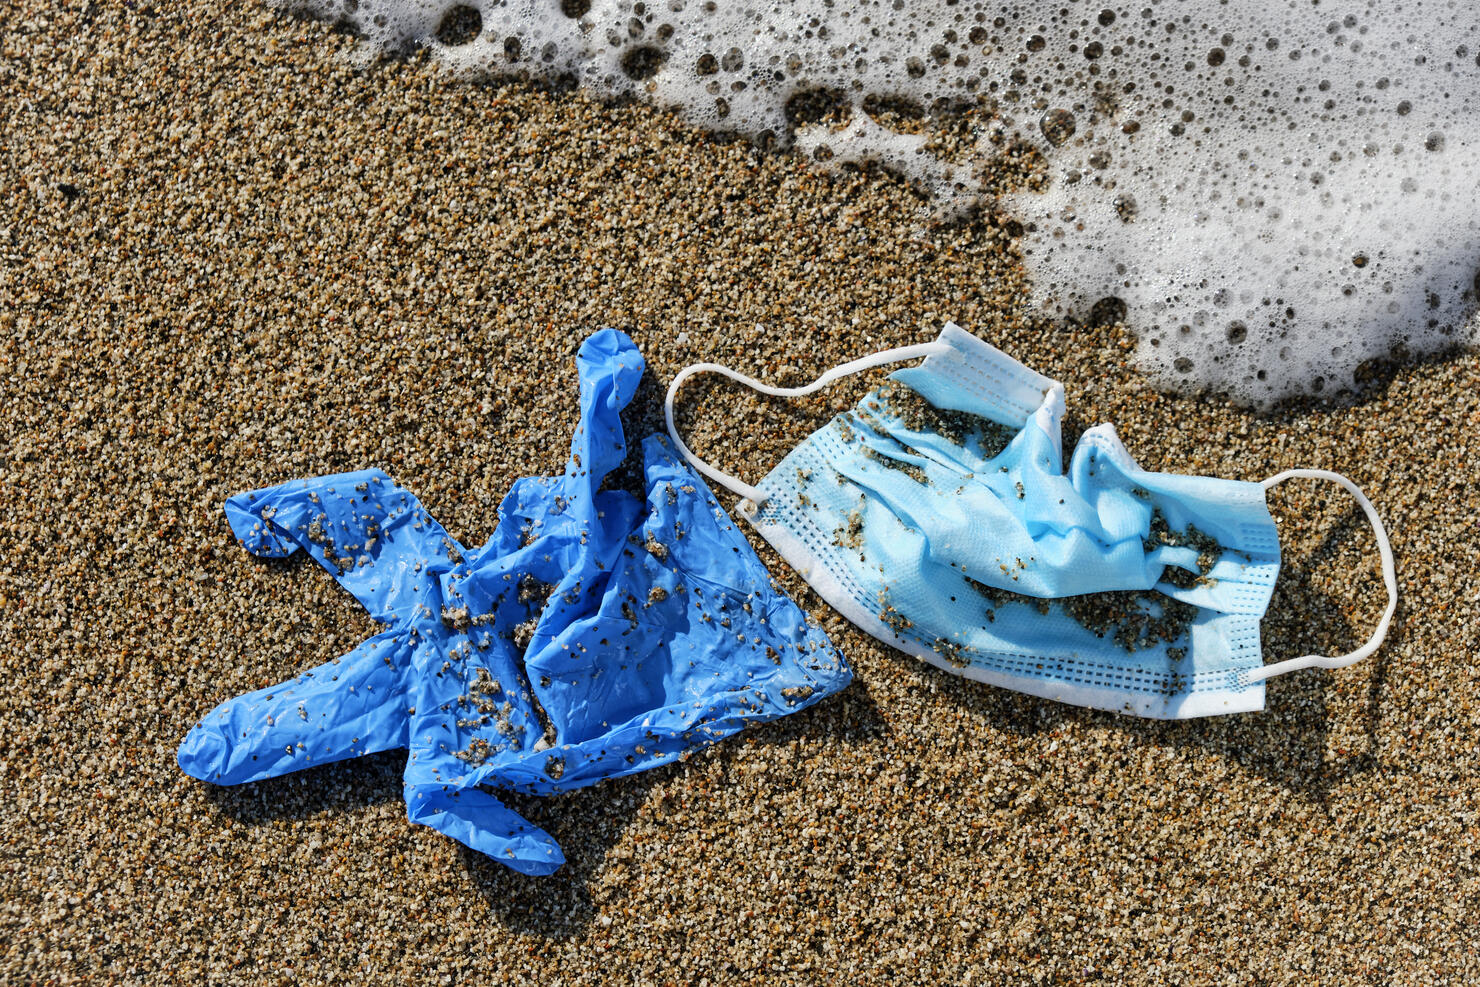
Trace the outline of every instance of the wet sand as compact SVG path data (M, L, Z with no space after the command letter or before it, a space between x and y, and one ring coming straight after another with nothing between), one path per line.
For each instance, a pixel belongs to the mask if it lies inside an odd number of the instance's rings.
M0 782L0 980L17 983L724 982L1471 982L1480 971L1480 811L1476 439L1480 418L1480 356L1449 357L1380 374L1354 399L1258 415L1215 399L1161 395L1131 367L1123 328L1066 328L1034 316L1005 216L942 228L912 191L885 175L818 176L799 161L684 129L660 112L525 88L457 85L420 57L354 67L352 38L248 4L217 12L26 3L6 20L0 75L0 449ZM222 699L284 678L355 646L375 625L312 563L253 559L233 542L220 506L230 493L302 476L380 465L469 546L488 536L495 506L516 476L559 470L575 420L575 345L604 324L631 332L651 370L627 425L635 437L661 428L660 390L684 363L714 359L776 382L798 383L863 352L930 338L950 318L1068 386L1070 433L1109 420L1144 467L1254 479L1297 465L1339 469L1363 485L1389 524L1404 597L1387 648L1360 666L1275 679L1266 712L1170 725L1081 710L962 681L883 647L846 625L756 539L763 560L852 661L857 681L842 695L660 770L555 799L509 799L561 842L570 863L552 878L521 877L404 818L398 754L385 754L232 790L185 778L173 755L188 726ZM1363 640L1383 605L1373 542L1354 504L1334 488L1290 483L1272 495L1287 561L1264 631L1268 658L1347 650ZM685 390L691 444L751 480L870 385L861 380L804 402L758 400L725 383Z

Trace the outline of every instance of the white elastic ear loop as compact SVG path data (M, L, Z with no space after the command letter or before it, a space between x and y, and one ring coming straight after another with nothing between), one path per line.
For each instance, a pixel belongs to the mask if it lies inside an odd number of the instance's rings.
M1311 667L1339 668L1348 666L1368 657L1376 651L1386 636L1396 609L1398 598L1394 559L1388 537L1382 522L1371 502L1351 480L1335 472L1315 469L1293 469L1278 474L1262 482L1266 491L1287 479L1301 477L1327 480L1338 484L1350 492L1363 510L1374 532L1381 561L1382 572L1388 595L1388 605L1373 634L1361 648L1347 654L1333 657L1308 655L1272 664L1247 673L1247 681L1256 682L1294 670Z
M694 454L681 438L676 427L674 409L675 397L682 384L691 376L705 372L717 373L769 396L786 397L801 397L812 393L840 378L884 365L949 352L952 348L949 344L937 341L884 350L838 366L828 370L810 384L790 388L773 387L719 364L699 363L686 366L675 376L666 393L664 408L667 432L684 459L703 475L729 489L749 502L748 510L758 509L768 498L759 489L712 466Z

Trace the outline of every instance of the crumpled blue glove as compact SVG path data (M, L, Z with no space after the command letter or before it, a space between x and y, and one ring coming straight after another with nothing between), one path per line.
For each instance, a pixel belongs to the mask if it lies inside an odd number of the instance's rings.
M376 469L295 482L232 497L225 508L237 540L257 555L280 557L305 549L388 628L345 655L287 682L221 704L188 733L178 753L182 770L202 780L231 785L382 750L409 748L404 787L409 816L528 875L552 873L565 859L554 839L504 806L481 785L549 795L666 763L675 755L812 704L847 685L852 674L824 634L782 593L707 487L658 435L644 441L646 504L624 492L600 490L601 481L627 454L619 416L636 389L644 364L630 338L604 329L586 340L579 352L581 418L564 475L519 479L499 507L496 533L477 551L464 550L406 491Z

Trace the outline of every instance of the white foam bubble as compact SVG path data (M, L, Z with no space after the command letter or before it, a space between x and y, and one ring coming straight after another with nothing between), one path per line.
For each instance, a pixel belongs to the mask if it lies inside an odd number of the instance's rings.
M1024 250L1039 301L1050 310L1081 317L1107 296L1124 301L1143 365L1177 385L1214 387L1255 402L1347 385L1360 363L1400 347L1415 353L1475 340L1480 236L1480 23L1471 0L1377 0L1340 6L1309 0L1143 0L1131 5L1035 1L1004 5L952 0L797 0L763 3L729 0L307 0L316 15L351 22L376 46L427 44L464 72L574 78L603 97L635 96L675 108L693 123L790 144L822 164L875 158L921 181L947 208L967 202L979 191L972 168L949 165L927 154L925 138L892 132L861 112L868 99L900 100L926 109L967 104L1000 114L1001 125L1039 146L1052 173L1047 193L1017 193L1001 204L1025 224ZM832 107L847 129L793 128L813 110Z
M1119 296L1140 336L1138 357L1172 383L1219 388L1256 402L1348 385L1360 364L1400 346L1416 353L1474 339L1480 235L1480 21L1470 3L1373 3L1361 15L1304 3L1243 3L1186 14L1193 4L1133 8L1116 17L1111 30L1075 14L1044 22L1063 63L1090 44L1143 52L1138 58L1106 62L1093 84L1048 99L1078 116L1080 132L1050 154L1054 179L1045 195L1015 195L1009 205L1032 228L1024 250L1039 290L1058 309L1077 315L1104 296Z

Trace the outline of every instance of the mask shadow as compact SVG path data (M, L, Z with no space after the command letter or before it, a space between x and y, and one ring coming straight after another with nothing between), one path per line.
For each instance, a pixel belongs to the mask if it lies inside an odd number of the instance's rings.
M1132 743L1196 749L1222 757L1311 803L1326 805L1333 786L1378 769L1381 702L1388 658L1403 636L1401 605L1383 648L1377 654L1349 670L1305 669L1270 680L1265 711L1182 721L1152 720L1081 708L967 680L920 662L919 675L950 700L978 707L998 730L1023 738L1052 732L1075 718L1119 729ZM1366 641L1386 600L1377 573L1365 570L1350 580L1331 580L1332 571L1349 571L1351 550L1370 537L1365 517L1354 506L1327 530L1315 547L1285 561L1262 627L1268 663L1311 653L1335 655L1354 650ZM1337 676L1365 676L1366 684L1337 689ZM1352 600L1371 602L1354 611Z
M1387 657L1401 633L1401 610L1385 643L1376 655L1350 670L1304 669L1268 680L1265 711L1181 722L1121 721L1137 742L1197 748L1227 759L1310 802L1325 806L1333 786L1378 768L1380 704ZM1386 599L1377 574L1366 572L1349 581L1331 579L1329 574L1344 567L1340 556L1369 535L1365 518L1353 505L1310 551L1285 560L1261 629L1267 664L1307 654L1340 655L1364 644ZM1337 677L1366 674L1368 684L1337 693ZM1373 602L1354 613L1353 599Z

